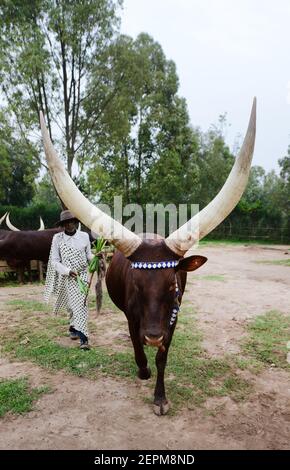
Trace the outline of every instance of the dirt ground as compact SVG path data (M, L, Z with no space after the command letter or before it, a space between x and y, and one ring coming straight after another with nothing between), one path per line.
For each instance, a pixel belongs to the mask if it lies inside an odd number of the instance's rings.
M0 378L11 378L28 376L33 386L50 385L54 392L42 396L34 405L34 410L22 416L9 414L0 420L0 449L141 449L146 450L161 449L290 449L290 371L269 367L259 374L250 377L255 389L246 401L236 402L229 397L209 398L203 407L181 410L174 416L157 417L153 414L151 405L144 402L144 385L137 380L132 381L102 377L95 381L70 375L63 372L51 372L30 363L10 362L4 357L0 357ZM200 270L190 274L184 299L189 300L197 311L199 326L203 334L203 345L210 357L218 357L227 353L239 353L239 342L245 333L245 325L252 317L273 309L290 314L290 270L288 266L260 264L255 261L280 260L286 257L287 247L240 246L205 246L198 249L197 253L207 256L209 260ZM0 288L0 315L7 300L16 299L41 299L42 286L22 286ZM127 340L127 329L125 318L119 335ZM5 322L0 318L0 335L5 334ZM220 410L213 415L206 411L214 408ZM110 338L110 324L106 338Z

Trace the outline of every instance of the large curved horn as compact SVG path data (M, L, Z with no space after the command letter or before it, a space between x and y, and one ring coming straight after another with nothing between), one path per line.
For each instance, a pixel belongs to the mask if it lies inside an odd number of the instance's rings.
M76 218L80 220L87 227L112 243L126 256L130 256L138 247L142 242L141 238L136 235L121 224L103 212L91 203L84 196L78 189L66 171L63 164L59 159L54 149L47 130L42 113L40 111L40 122L45 152L52 179L59 196L68 209L72 211Z
M38 230L39 231L45 230L45 226L42 218L40 215L40 226Z
M6 217L6 224L10 230L15 231L21 231L13 225L10 221L9 215L10 215L9 211Z
M4 215L4 217L3 215L0 219L0 227L2 223L7 215L7 211Z
M233 167L224 185L218 194L206 207L190 220L169 236L165 241L166 245L173 251L179 255L183 255L189 250L192 245L212 231L216 227L228 216L238 203L244 191L248 181L255 141L256 125L256 98L254 98L248 129L241 149Z

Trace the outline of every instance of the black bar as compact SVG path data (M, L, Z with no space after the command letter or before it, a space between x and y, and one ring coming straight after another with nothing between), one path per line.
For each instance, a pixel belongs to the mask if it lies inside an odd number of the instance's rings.
M70 468L76 468L80 469L90 467L98 469L112 466L116 468L143 468L144 465L163 467L170 465L178 465L195 468L202 468L207 466L210 468L233 468L233 465L266 464L271 465L284 464L289 466L290 462L290 452L288 451L231 451L171 450L166 451L154 450L139 450L93 450L57 451L53 450L49 451L30 450L8 451L2 450L0 454L1 469L5 463L31 467L35 465L39 466L43 465L59 464L70 465Z

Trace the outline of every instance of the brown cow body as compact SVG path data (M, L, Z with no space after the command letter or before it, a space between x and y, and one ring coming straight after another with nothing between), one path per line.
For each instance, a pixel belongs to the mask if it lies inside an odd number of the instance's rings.
M138 378L148 380L151 374L144 349L145 344L157 347L156 364L158 373L154 395L154 410L156 414L161 415L166 413L168 409L164 383L164 374L168 352L178 317L171 325L172 313L176 305L176 300L180 304L185 287L187 274L185 270L194 270L205 262L206 258L200 256L183 259L176 268L146 269L132 269L131 262L149 262L154 263L179 260L181 258L170 250L161 238L144 240L137 250L128 259L119 250L114 254L106 276L106 281L109 295L117 307L125 313L128 321L129 330L135 354L135 360L138 367ZM178 292L175 290L178 285Z
M27 269L31 280L30 260L38 260L47 263L48 261L53 235L59 232L59 228L56 229L48 229L40 231L18 231L0 230L0 259L5 260L10 267L17 272L18 278L20 282L24 283L24 273Z
M5 260L10 267L17 272L19 281L24 283L24 273L27 269L31 279L30 265L30 261L33 260L41 261L45 263L48 262L53 236L62 230L59 226L58 228L48 229L37 231L27 231L23 230L19 231L0 230L0 259ZM91 242L95 239L89 234Z
M4 239L10 231L2 229L0 229L0 240Z
M47 262L48 260L53 236L59 232L59 228L55 229L48 229L40 231L21 231L17 232L11 231L1 231L4 232L8 232L0 240L0 259L8 261L11 260L17 260L22 261L37 260Z

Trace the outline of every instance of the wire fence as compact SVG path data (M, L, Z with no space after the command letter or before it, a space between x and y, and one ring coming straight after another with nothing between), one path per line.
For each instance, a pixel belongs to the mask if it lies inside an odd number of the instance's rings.
M246 226L240 226L229 224L222 224L217 228L210 234L209 238L217 240L220 239L236 240L247 241L251 241L270 242L277 243L286 244L290 243L290 232L289 227L280 227L260 226L256 225Z

